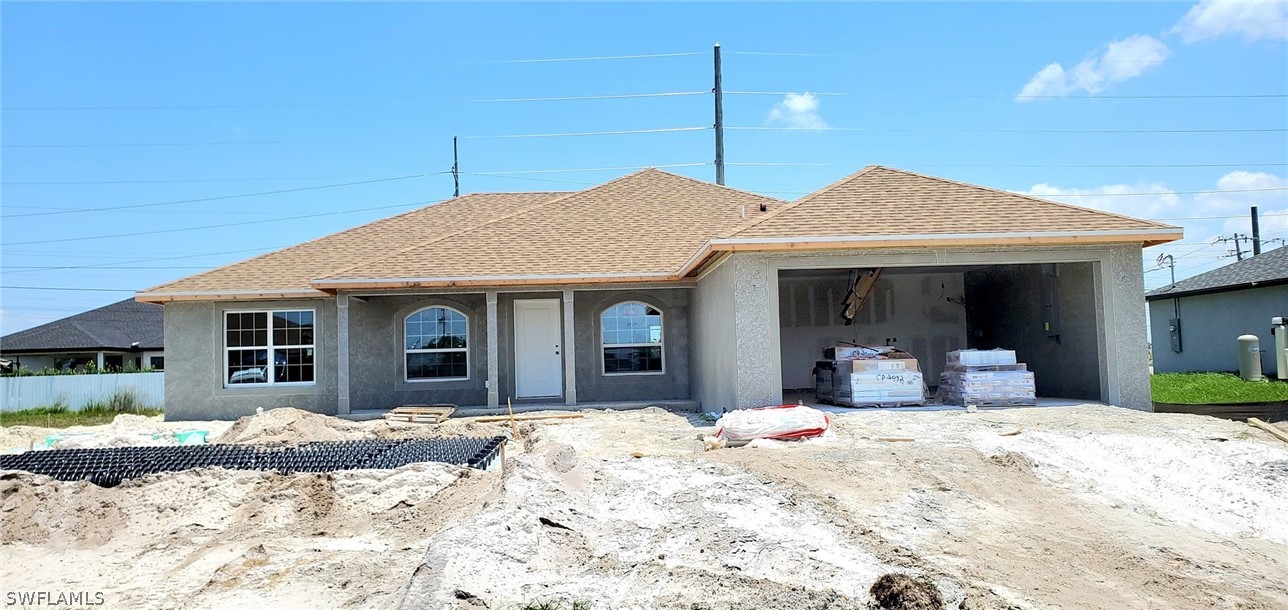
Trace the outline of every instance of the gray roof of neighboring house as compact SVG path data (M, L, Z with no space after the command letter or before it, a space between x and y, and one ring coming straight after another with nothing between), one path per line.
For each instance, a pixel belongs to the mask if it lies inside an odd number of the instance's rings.
M1284 283L1288 283L1288 247L1281 247L1238 262L1179 281L1175 284L1156 289L1146 294L1146 299L1150 300L1178 296L1229 291Z
M0 353L60 352L94 350L129 350L134 342L139 343L135 349L158 350L163 348L163 307L129 299L0 337Z

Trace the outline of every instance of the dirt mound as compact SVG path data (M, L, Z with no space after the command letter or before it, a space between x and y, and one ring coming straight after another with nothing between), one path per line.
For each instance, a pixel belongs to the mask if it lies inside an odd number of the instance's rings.
M988 457L989 461L996 465L1025 472L1031 474L1036 465L1030 458L1021 453L1010 451L1005 451Z
M211 442L230 444L267 443L295 443L315 441L338 441L374 438L376 434L373 427L330 416L318 414L291 407L281 407L268 410L260 414L240 418L225 432Z
M877 607L883 610L942 610L946 607L942 596L933 584L925 584L903 573L888 573L878 578L869 591Z

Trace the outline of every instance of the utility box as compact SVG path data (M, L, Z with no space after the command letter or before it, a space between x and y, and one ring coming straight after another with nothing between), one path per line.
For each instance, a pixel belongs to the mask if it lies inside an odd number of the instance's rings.
M1276 377L1281 381L1288 381L1288 316L1277 316L1272 319L1272 325L1271 332L1274 338L1275 359L1276 367Z
M1171 348L1174 353L1182 353L1182 346L1181 323L1180 318L1173 318L1168 321Z
M1261 360L1259 338L1254 335L1242 335L1237 338L1238 348L1239 374L1244 381L1260 381L1264 379L1261 368Z

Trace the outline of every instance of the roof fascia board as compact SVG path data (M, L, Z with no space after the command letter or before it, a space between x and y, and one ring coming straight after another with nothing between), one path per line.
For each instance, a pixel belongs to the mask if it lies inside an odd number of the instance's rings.
M266 289L262 290L197 291L191 292L140 292L135 295L135 301L147 303L161 303L177 301L242 300L294 299L311 298L328 298L330 295L314 289Z
M1232 292L1262 288L1273 287L1288 284L1288 278L1281 278L1268 280L1189 290L1184 290L1151 295L1147 294L1144 298L1149 302L1167 299L1188 297L1219 293Z
M530 275L421 277L321 279L313 280L312 284L320 290L437 287L480 286L537 285L616 283L672 281L680 278L674 274L667 272L654 272L650 273L610 274Z

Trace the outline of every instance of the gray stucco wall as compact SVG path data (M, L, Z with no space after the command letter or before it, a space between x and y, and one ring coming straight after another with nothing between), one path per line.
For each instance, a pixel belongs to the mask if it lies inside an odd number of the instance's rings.
M164 324L166 336L165 407L167 420L230 419L252 414L260 407L266 409L289 406L320 413L333 414L337 412L336 359L336 311L334 301L318 299L251 302L177 302L164 305ZM314 309L316 326L315 383L310 386L268 387L261 386L223 387L224 363L223 312L230 310L267 310L271 309Z
M1059 263L1092 262L1092 285L1097 319L1104 336L1097 346L1101 390L1098 395L1119 406L1145 410L1151 409L1140 245L1108 246L957 248L936 250L920 249L883 249L816 252L735 253L699 280L694 300L694 377L696 392L705 409L718 409L723 405L742 407L772 404L781 400L777 305L777 270L791 268L825 268ZM735 334L732 353L725 333Z
M461 405L486 404L487 355L486 346L487 327L486 302L483 294L452 294L439 296L422 295L372 297L365 301L350 299L350 410L382 409L411 404L451 403ZM457 381L405 381L404 321L407 316L422 308L436 305L450 307L463 313L468 317L469 379Z
M1061 263L1052 265L1003 265L965 273L965 279L968 326L968 346L977 349L1005 348L1016 351L1017 358L1033 372L1039 396L1101 400L1099 353L1098 347L1103 337L1099 329L1095 296L1093 263ZM1044 267L1056 269L1057 276L1051 278L1059 287L1058 337L1048 335L1043 325L1047 318L1044 308Z
M720 265L699 280L693 292L691 331L692 359L692 394L701 404L702 410L719 412L723 409L736 407L737 368L736 355L736 309L734 301L734 270L732 265Z
M574 311L576 362L577 398L579 402L606 401L677 400L690 398L690 361L689 344L690 334L689 313L691 288L624 291L595 290L575 292ZM659 375L639 375L607 376L603 374L601 314L608 308L624 301L637 301L647 303L662 312L664 373Z
M1174 313L1172 298L1149 302L1150 332L1153 344L1155 372L1237 371L1237 336L1250 333L1261 339L1262 372L1284 378L1288 372L1275 372L1274 338L1270 333L1270 318L1277 316L1288 316L1288 284L1179 298L1182 336L1182 353L1172 352L1168 324Z

